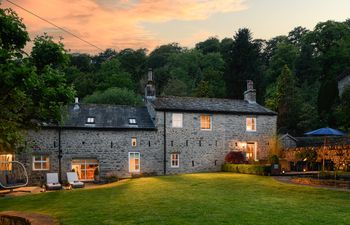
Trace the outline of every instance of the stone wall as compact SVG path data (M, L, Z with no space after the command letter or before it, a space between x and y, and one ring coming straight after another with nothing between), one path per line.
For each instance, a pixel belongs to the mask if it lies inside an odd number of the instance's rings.
M212 114L212 129L208 131L200 130L200 119L201 113L183 113L183 128L172 128L172 112L166 112L166 170L168 174L186 173L210 171L219 171L228 151L235 149L236 142L257 142L257 160L264 160L268 158L269 140L276 134L276 116L255 116L257 129L253 132L246 131L246 115ZM66 181L66 172L70 171L72 167L71 163L73 159L95 159L99 162L100 176L105 177L108 173L113 172L119 177L130 177L128 157L128 152L140 152L140 174L163 175L164 157L164 112L157 111L156 116L156 131L124 130L70 129L72 130L63 129L61 133L61 147L63 155L62 162L62 178ZM47 172L58 172L58 129L43 129L38 131L29 131L27 138L26 151L17 158L25 164L32 183L40 184L45 182ZM32 171L32 155L50 155L50 169L46 171ZM179 153L179 168L171 168L171 153ZM137 147L131 147L131 137L137 137Z
M224 161L224 157L229 151L234 149L233 145L238 141L253 142L257 142L257 159L264 160L268 158L269 141L276 133L276 116L256 116L257 128L256 132L246 132L246 115L208 114L212 116L212 130L200 130L200 113L183 113L183 128L172 128L172 112L166 112L166 138L167 154L166 158L167 171L169 174L178 173L185 173L211 171L219 171ZM157 112L157 119L158 135L163 134L163 130L164 112ZM171 153L179 153L179 158L180 166L177 168L171 168Z
M128 131L103 131L91 129L89 130L62 130L61 136L62 162L62 178L66 181L66 172L71 171L71 163L73 159L96 159L99 164L100 176L104 177L111 172L115 174L119 177L130 177L128 165L128 152L139 152L141 156L140 163L141 173L158 175L162 173L163 169L163 157L160 151L162 143L157 135L156 131L140 131L136 130ZM58 172L58 130L52 129L45 129L37 131L30 131L27 137L27 150L19 156L19 160L24 163L27 169L31 182L36 184L45 183L46 175L47 172ZM32 155L42 155L50 155L50 169L47 171L32 171ZM131 137L137 137L137 146L131 147Z

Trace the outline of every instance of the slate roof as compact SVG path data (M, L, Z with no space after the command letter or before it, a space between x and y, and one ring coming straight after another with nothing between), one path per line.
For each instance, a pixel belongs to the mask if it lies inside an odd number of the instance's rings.
M91 129L89 128L102 129L142 129L146 130L155 129L155 126L150 116L146 107L136 107L116 105L88 104L79 104L79 108L75 108L74 104L69 106L68 110L68 114L63 127L66 128L84 128ZM94 123L87 123L87 117L94 117ZM136 119L136 125L129 124L129 119Z
M231 114L240 114L273 115L278 115L273 111L268 109L256 103L249 103L243 100L226 99L210 98L205 98L183 97L175 97L171 96L169 97L159 97L155 99L152 103L156 110L161 111L177 111L200 112L207 112Z

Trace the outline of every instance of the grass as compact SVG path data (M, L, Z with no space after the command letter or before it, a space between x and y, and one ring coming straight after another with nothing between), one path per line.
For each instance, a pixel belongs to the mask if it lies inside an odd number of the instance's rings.
M281 183L270 177L228 173L203 173L171 176L143 178L128 180L116 183L103 188L67 191L62 191L19 197L8 197L0 199L0 211L9 210L27 211L48 214L59 219L62 225L75 224L94 225L105 224L252 224L350 224L350 192L336 191Z

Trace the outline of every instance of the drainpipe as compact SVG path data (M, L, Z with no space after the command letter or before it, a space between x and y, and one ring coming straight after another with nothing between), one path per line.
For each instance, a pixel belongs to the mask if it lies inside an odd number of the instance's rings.
M164 124L162 125L164 125L163 129L164 135L163 139L164 137L164 156L163 163L164 163L163 167L164 171L163 170L165 176L166 174L166 113L164 110Z
M61 164L62 155L61 140L61 126L59 126L58 129L58 162L59 172L58 170L59 176L59 180L61 184L62 182L62 164L61 166L62 162Z

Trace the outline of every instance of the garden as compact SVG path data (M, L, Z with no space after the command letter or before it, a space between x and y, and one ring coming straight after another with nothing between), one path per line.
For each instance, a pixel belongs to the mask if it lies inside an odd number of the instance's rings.
M114 183L101 186L95 189L84 189L68 191L59 191L16 197L6 197L0 198L0 211L12 210L45 214L57 218L62 225L88 224L349 224L350 218L350 194L346 191L333 191L325 189L282 183L271 177L222 172L223 173L205 173L141 178L124 180Z

